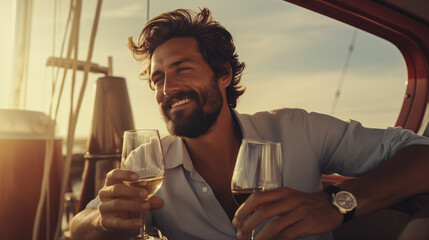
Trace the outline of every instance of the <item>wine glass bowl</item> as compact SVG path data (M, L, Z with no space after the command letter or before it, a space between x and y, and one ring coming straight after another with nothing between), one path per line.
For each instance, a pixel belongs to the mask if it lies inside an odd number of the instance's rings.
M133 130L125 131L124 134L123 146L121 164L121 168L133 171L139 175L139 179L135 181L124 181L124 184L133 187L145 189L148 193L147 199L154 195L160 188L164 179L165 173L165 167L164 160L159 133L157 130L147 129L141 130ZM156 237L150 236L146 233L145 228L144 213L142 213L141 217L143 221L143 226L140 230L140 234L136 237L132 239L136 240L144 240L161 239Z
M282 174L281 147L280 143L268 141L264 141L247 139L243 139L239 151L231 182L231 189L234 195L237 196L236 200L240 206L246 198L242 196L249 196L252 192L263 191L280 187L282 183Z
M259 140L243 139L239 150L231 182L231 190L235 201L238 206L244 203L249 196L253 193L277 188L282 186L282 167L281 144L277 142ZM253 230L251 238L253 240Z

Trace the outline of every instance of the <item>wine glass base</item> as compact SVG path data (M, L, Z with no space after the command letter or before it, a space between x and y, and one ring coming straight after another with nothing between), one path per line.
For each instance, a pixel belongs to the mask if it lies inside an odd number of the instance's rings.
M164 240L161 238L152 236L142 237L137 237L139 236L132 238L132 240Z
M133 240L168 240L165 236L159 235L162 237L155 236L151 236L146 234L142 235L144 234L139 234L139 235L132 238L130 239Z

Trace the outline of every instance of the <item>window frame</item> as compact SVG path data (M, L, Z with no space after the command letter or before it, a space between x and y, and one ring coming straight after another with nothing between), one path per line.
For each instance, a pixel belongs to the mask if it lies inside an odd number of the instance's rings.
M408 77L406 91L404 95L403 103L398 117L394 126L400 126L416 132L420 129L428 102L429 82L429 24L403 12L381 3L369 0L328 0L283 0L297 5L340 21L380 37L390 42L396 46L402 54L406 64Z

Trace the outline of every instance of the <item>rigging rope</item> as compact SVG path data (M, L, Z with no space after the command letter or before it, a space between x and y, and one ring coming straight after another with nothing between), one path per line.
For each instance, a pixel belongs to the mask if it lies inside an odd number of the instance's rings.
M61 231L61 221L63 213L64 196L69 180L69 175L72 157L72 149L77 121L79 115L80 109L88 79L95 40L101 10L102 0L98 0L90 41L87 59L84 68L84 77L75 109L74 108L74 90L76 79L77 64L73 64L73 72L71 84L71 97L69 123L67 138L67 153L63 169L63 176L60 195L60 201L55 234L53 239L59 239ZM67 73L65 68L59 91L57 104L54 113L52 113L57 80L59 73L59 67L53 83L49 115L53 120L54 124L49 130L49 136L46 144L44 168L41 191L34 224L32 240L37 240L38 238L42 212L45 202L49 204L49 190L49 181L54 146L55 125L61 100ZM70 8L63 42L61 48L60 55L63 55L64 46L69 24L71 19L71 15L73 12L73 22L69 40L70 38L67 54L67 60L70 61L73 50L74 52L74 63L77 63L79 29L82 0L71 0ZM46 234L48 240L50 236L49 220L46 227L48 231ZM49 216L49 207L47 211Z
M147 0L147 23L149 20L149 16L150 18L149 14L150 4L150 0Z
M101 9L102 4L102 0L98 0L96 9L96 13L94 19L93 26L90 39L90 44L87 57L86 63L84 67L84 78L82 83L76 108L71 117L71 121L69 123L69 130L67 142L67 156L65 161L64 172L64 177L62 182L62 186L60 196L61 196L60 200L59 211L57 222L57 227L55 237L55 239L59 238L61 230L61 224L60 224L62 216L65 191L69 180L69 175L72 157L72 148L74 139L74 135L82 101L86 89L90 68L93 52L98 25Z
M343 67L339 82L336 90L333 103L331 109L331 115L334 115L339 98L341 94L342 86L345 79L345 75L347 70L350 59L353 52L358 30L356 27L353 32L350 44L348 49L348 53L345 61Z
M45 200L49 197L49 184L51 167L54 147L53 148L54 143L55 127L58 110L59 103L61 98L62 88L58 97L58 103L57 108L55 114L52 113L53 101L54 94L55 88L55 82L54 80L52 90L50 108L49 113L49 117L53 120L53 124L48 130L48 136L45 147L45 151L44 168L41 187L41 190L34 223L33 230L32 239L37 240L39 236L40 224L42 220L42 211L45 204ZM75 1L71 0L71 3L69 13L69 17L67 21L67 27L71 18L71 14L74 8L74 2ZM49 217L50 213L49 206L48 205L46 211ZM74 34L72 30L70 37L70 39L73 39ZM50 235L49 231L46 234L49 240ZM66 27L66 32L64 36L64 40L66 39L67 29ZM46 220L46 224L49 225L50 222ZM46 201L46 205L50 204ZM49 230L49 226L45 226ZM62 83L64 83L64 78ZM64 47L64 41L63 44Z

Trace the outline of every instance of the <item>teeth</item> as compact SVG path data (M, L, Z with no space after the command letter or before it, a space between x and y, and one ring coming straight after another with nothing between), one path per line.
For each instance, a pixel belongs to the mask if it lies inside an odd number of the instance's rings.
M187 98L176 102L171 105L171 108L173 108L184 104L190 101L190 100L191 99Z

